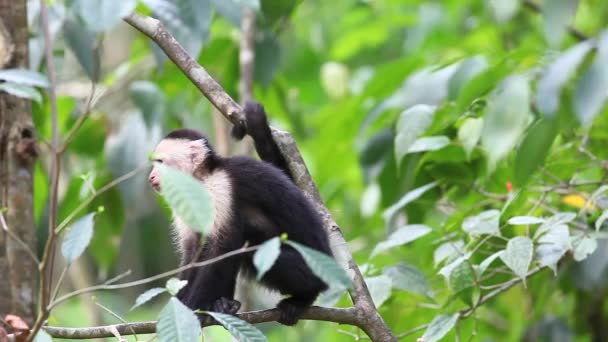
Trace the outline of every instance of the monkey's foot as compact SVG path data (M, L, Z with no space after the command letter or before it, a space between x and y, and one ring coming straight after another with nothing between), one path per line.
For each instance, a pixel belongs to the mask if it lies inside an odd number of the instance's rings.
M302 306L297 304L292 298L287 298L278 303L277 307L280 311L280 316L277 321L283 325L292 326L296 324L299 320L306 308Z
M241 306L241 303L238 301L233 299L229 299L224 297L220 297L222 298L217 299L213 305L211 310L215 312L217 312L234 315L237 313Z

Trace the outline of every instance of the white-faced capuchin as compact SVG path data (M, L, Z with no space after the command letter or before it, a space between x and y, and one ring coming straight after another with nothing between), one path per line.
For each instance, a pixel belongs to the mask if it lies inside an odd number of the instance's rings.
M250 245L258 245L269 239L286 233L289 239L332 256L327 234L323 227L321 218L309 201L294 183L286 162L272 136L263 107L259 104L249 102L243 108L246 120L244 127L235 126L232 131L234 138L241 139L247 133L252 137L261 161L246 156L222 157L215 152L206 138L199 132L189 129L178 129L168 134L158 145L154 153L155 161L193 175L211 193L215 208L215 218L212 229L201 248L201 235L189 227L178 217L174 215L174 227L183 264L210 259L242 247L246 242ZM180 276L189 282L178 294L178 298L190 308L235 314L241 306L234 298L236 278L239 271L248 276L253 276L257 273L252 260L254 252L230 257L204 267L191 269ZM261 279L262 284L287 296L277 306L281 312L279 322L286 325L294 325L322 291L328 286L311 271L299 253L290 246L282 245L280 254L273 266ZM158 168L154 167L149 176L150 185L158 192L160 185Z

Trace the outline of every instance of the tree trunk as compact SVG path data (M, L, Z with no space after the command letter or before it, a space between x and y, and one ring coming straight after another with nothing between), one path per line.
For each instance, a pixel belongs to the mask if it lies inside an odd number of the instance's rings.
M9 230L22 240L32 250L36 251L36 239L33 206L33 168L37 153L34 129L31 118L31 109L29 101L8 94L0 91L0 207L5 208L3 213ZM19 316L31 323L35 317L34 302L37 277L37 265L21 244L0 228L0 318L9 312ZM0 0L0 69L13 68L28 68L28 31L26 9L26 0Z

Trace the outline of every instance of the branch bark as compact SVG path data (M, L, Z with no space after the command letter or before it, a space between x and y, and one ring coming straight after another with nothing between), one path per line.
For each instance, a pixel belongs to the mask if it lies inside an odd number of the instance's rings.
M289 133L273 129L273 136L286 159L297 184L310 199L324 218L324 225L329 234L332 248L337 260L349 271L354 283L354 290L349 291L354 304L353 312L362 318L355 324L365 331L373 341L397 341L396 337L388 328L376 309L363 278L356 264L347 248L346 243L339 227L324 204L314 182L311 177L294 140ZM128 23L155 41L167 55L227 119L234 123L244 122L241 108L206 71L192 58L158 20L137 14L132 14L123 19Z

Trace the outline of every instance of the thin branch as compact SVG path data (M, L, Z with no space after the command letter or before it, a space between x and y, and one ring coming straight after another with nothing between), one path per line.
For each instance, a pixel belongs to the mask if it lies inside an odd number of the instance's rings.
M69 263L68 265L64 266L56 285L52 295L51 297L51 301L53 301L56 299L59 292L59 291L69 267Z
M124 324L128 324L128 322L123 318L119 315L100 303L96 301L94 301L94 304L114 317ZM134 336L136 341L138 340L137 333L133 330L135 329L129 329L129 330Z
M89 116L91 112L92 108L93 99L95 95L96 83L92 81L90 94L88 98L86 103L84 112L80 115L68 133L63 143L59 149L59 152L62 153L66 150L70 143L74 138L81 127Z
M419 326L409 330L403 333L397 335L397 338L401 339L402 338L409 336L419 331L426 329L429 325L430 324L425 324L420 326Z
M33 251L20 237L10 230L5 219L3 214L1 210L0 211L0 222L2 226L2 229L13 239L23 247L26 252L33 260L36 264L39 264L39 261L36 255Z
M567 28L568 32L576 39L579 41L583 41L589 39L589 37L574 27L568 24ZM523 4L529 9L537 13L541 13L542 9L539 4L538 4L531 0L524 0Z

